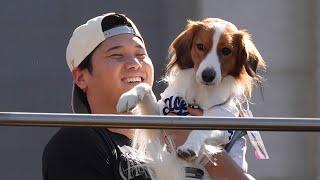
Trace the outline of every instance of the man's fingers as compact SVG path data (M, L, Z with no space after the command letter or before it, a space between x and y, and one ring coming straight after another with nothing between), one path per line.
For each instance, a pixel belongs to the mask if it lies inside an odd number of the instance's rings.
M203 116L203 110L199 109L196 109L188 107L188 113L189 111L190 115L195 116Z

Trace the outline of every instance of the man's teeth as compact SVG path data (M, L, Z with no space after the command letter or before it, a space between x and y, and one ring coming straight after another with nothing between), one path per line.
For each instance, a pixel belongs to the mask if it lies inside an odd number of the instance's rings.
M128 78L127 77L126 82L130 83L137 82L141 82L142 80L142 78L140 77L135 77L131 78Z

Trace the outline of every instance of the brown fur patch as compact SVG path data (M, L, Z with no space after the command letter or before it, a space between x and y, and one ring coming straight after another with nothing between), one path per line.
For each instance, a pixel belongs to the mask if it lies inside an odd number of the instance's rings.
M219 58L219 60L221 67L221 72L223 77L228 76L226 75L231 75L237 78L238 76L238 74L237 69L238 69L240 65L237 61L237 47L234 42L233 40L233 36L232 35L236 32L233 28L229 28L229 26L227 26L224 31L221 35L219 41L216 51L217 54ZM224 49L228 49L230 50L230 54L224 55L226 54L223 54Z
M194 67L196 70L199 66L199 65L206 56L211 49L213 44L212 39L214 31L212 28L206 27L208 28L201 29L196 32L193 39L191 49L191 59L194 65ZM203 49L199 49L199 46L203 46Z
M171 44L169 48L169 62L167 65L167 72L169 72L176 64L180 69L184 69L191 68L194 66L191 56L191 48L193 40L195 33L201 29L205 28L205 24L199 21L197 22L192 21L188 21L188 24L185 30L181 33L178 36Z

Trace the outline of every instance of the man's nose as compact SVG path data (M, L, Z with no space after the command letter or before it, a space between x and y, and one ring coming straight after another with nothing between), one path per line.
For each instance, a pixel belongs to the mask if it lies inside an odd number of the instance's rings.
M138 58L134 57L128 57L127 61L126 62L126 68L128 69L132 69L136 70L142 67L142 63L141 62Z

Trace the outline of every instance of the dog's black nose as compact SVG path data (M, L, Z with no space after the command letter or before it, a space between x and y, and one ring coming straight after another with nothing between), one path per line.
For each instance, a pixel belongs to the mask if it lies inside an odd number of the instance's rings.
M215 78L216 74L215 70L211 68L209 68L205 69L202 73L202 78L204 82L208 83L212 82Z

